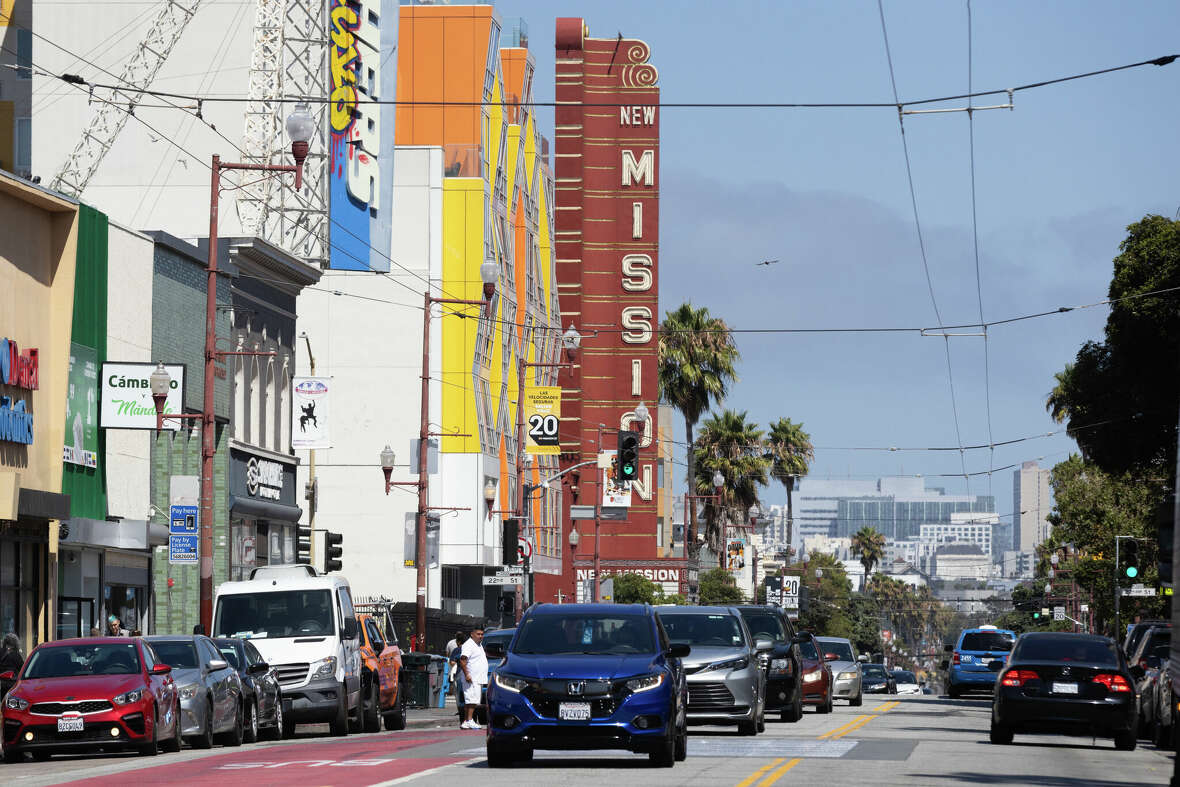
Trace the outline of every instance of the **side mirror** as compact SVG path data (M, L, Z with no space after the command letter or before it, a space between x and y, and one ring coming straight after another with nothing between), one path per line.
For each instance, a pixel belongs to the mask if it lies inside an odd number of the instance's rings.
M356 619L353 617L349 617L344 620L343 631L343 639L356 639L359 634L359 628Z
M840 657L838 654L829 652L823 654L824 661L839 661Z
M774 646L773 640L768 637L762 636L756 636L754 640L755 648L758 651L766 651L771 650Z
M998 672L1003 669L1005 665L1003 661L998 659L992 661L987 665L989 670L994 672Z
M156 664L151 668L150 674L157 675L164 675L169 674L172 670L171 666L166 664ZM7 673L4 675L0 675L0 679L5 678L5 675L11 675L11 673Z
M270 665L266 662L258 662L248 667L248 672L252 674L264 674L269 671Z
M206 663L206 669L210 672L225 669L229 666L227 661L220 659L213 659Z
M691 650L689 644L679 643L671 645L665 653L666 657L681 659L687 657Z
M489 659L504 659L506 656L506 649L504 643L489 643L484 646L485 655Z
M861 654L857 656L857 661L864 663L868 663L868 656L865 654Z
M0 680L15 680L15 673L12 671L7 671L0 674Z

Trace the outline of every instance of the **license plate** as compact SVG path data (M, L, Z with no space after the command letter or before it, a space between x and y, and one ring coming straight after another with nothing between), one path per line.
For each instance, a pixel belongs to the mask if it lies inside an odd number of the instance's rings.
M573 721L588 721L591 717L591 707L589 703L560 703L559 708L559 719Z
M83 732L83 719L80 717L62 717L57 720L57 732Z
M1057 694L1064 694L1077 695L1079 692L1079 688L1077 683L1067 683L1053 682L1051 685L1051 692Z

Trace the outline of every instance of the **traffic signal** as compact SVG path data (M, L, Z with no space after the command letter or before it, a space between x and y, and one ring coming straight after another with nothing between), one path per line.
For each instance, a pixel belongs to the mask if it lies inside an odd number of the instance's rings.
M619 430L618 435L617 464L617 480L622 481L637 480L639 472L639 446L640 436L635 432L628 430Z
M519 520L514 518L503 519L502 540L502 563L507 566L519 564Z
M310 565L311 561L311 544L312 532L311 527L302 523L297 524L296 555L296 563Z
M340 559L342 555L342 534L325 531L325 573L342 570L342 563Z
M1121 546L1121 576L1133 580L1138 578L1140 574L1139 559L1139 544L1137 540L1133 539L1125 539Z

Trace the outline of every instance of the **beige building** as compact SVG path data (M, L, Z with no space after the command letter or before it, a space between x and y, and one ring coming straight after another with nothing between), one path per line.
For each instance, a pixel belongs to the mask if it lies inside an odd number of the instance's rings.
M1047 518L1052 508L1052 502L1049 483L1051 470L1039 468L1037 461L1026 461L1014 475L1013 502L1013 520L1015 524L1013 536L1013 547L1016 551L1031 552L1049 536L1051 528Z

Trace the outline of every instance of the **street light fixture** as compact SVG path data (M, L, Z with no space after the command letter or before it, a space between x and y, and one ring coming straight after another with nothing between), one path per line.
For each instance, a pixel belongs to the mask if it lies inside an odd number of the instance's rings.
M480 277L483 284L483 291L484 297L490 307L490 303L495 293L495 289L499 274L499 266L494 262L488 261L481 264L480 269Z
M493 481L490 478L485 484L483 491L483 496L487 506L488 517L490 520L492 514L496 493L496 487Z
M720 495L721 489L723 487L725 479L721 472L716 470L711 480L712 480L717 495Z
M164 366L163 362L158 362L156 369L152 372L149 378L151 393L158 418L158 424L157 428L160 428L159 420L159 416L163 414L164 405L171 385L171 378Z
M300 101L286 120L286 129L291 142L291 152L296 166L294 187L296 192L301 191L303 165L309 150L309 142L315 129L315 123L310 113L308 104Z
M750 506L747 513L749 522L751 526L756 525L758 517L762 514L761 509L756 502Z
M386 482L385 492L388 496L392 484L391 479L391 475L395 462L395 453L388 444L384 448L380 453L380 463Z
M634 423L638 424L638 430L642 432L649 417L649 411L645 404L641 401L634 409L634 413L635 419Z
M562 342L566 355L567 361L573 361L574 355L580 347L582 336L571 323L567 329L562 335Z

